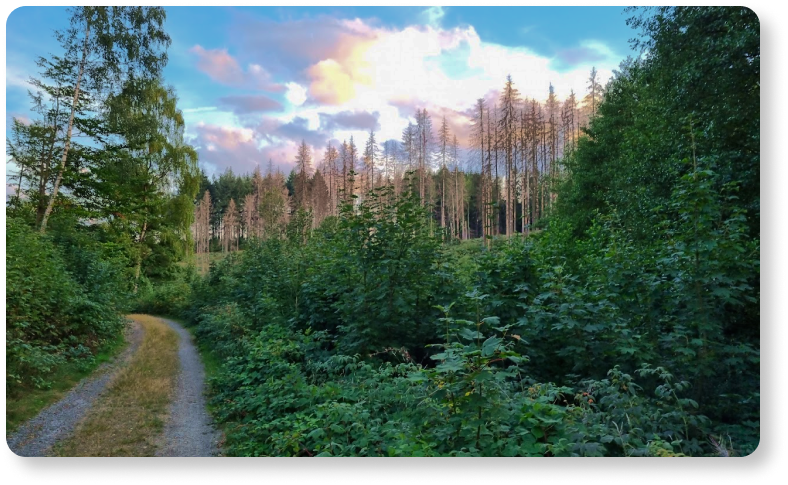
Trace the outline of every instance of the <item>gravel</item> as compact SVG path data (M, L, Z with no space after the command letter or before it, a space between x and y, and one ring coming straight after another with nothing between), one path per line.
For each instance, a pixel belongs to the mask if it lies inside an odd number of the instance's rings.
M169 320L161 319L177 332L180 338L179 348L180 370L177 380L174 397L170 407L169 416L165 425L162 443L157 452L156 456L175 457L199 457L216 456L218 452L218 445L221 435L215 428L206 408L206 403L204 395L205 387L204 369L191 335L179 324Z
M79 382L64 398L41 411L38 415L20 427L7 441L9 447L16 455L24 457L36 457L49 456L53 445L69 436L91 407L104 391L122 366L126 364L134 354L142 341L144 330L138 323L132 321L126 332L126 338L129 344L117 357L110 362L102 364L93 374Z

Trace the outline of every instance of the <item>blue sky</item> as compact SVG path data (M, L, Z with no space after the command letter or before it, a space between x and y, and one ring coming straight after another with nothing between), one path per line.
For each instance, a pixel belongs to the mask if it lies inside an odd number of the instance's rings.
M198 150L202 165L210 175L230 167L237 172L248 172L272 159L283 171L292 167L296 144L303 139L312 146L317 161L328 141L339 142L352 136L362 145L370 128L378 133L378 140L397 138L417 108L427 108L436 126L444 115L462 143L467 139L470 120L468 110L478 97L493 99L509 73L524 97L544 99L552 82L560 99L572 89L583 96L589 69L595 65L604 81L625 57L632 54L627 40L633 36L621 7L407 7L287 8L273 7L169 7L166 28L173 40L164 79L176 89L187 124L187 138ZM14 10L7 21L6 123L13 117L29 117L26 79L35 74L35 57L59 51L51 32L66 25L67 11L60 7L25 7Z

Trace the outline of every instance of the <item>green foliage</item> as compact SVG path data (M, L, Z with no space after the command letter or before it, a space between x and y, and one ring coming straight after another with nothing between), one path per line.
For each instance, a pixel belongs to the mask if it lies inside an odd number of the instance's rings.
M442 249L421 208L409 195L386 205L373 193L355 208L346 207L339 219L330 219L305 242L298 216L292 220L288 239L270 239L213 267L205 279L194 281L190 316L197 324L197 336L225 362L212 384L216 416L227 424L229 453L241 455L418 456L670 456L719 454L708 436L729 436L738 454L750 453L757 444L757 347L727 337L726 316L754 298L745 277L757 268L757 247L746 251L746 222L737 211L727 218L718 209L731 195L713 198L702 174L690 174L675 188L673 199L684 219L664 222L665 239L646 245L637 242L618 217L598 215L582 239L574 239L570 226L557 216L549 229L532 238L495 244L491 250L468 244ZM748 419L731 419L734 409ZM708 312L719 305L728 311Z
M133 308L135 313L171 316L180 316L189 308L192 286L192 282L196 277L196 270L192 265L176 271L174 276L169 279L154 281L145 278L139 288L135 300Z
M8 392L15 392L24 386L48 387L47 376L65 362L91 359L94 351L117 336L124 323L118 313L124 309L124 295L128 292L122 278L122 266L109 259L102 259L96 248L83 240L77 245L55 244L52 239L35 233L25 222L12 218L7 219L6 285L6 352L7 358L6 386Z
M337 345L341 352L350 354L375 352L390 346L418 349L418 344L435 338L437 333L434 322L438 316L434 308L451 284L440 251L440 236L431 232L429 216L414 196L407 194L390 203L390 187L370 193L356 209L346 204L335 227L322 231L305 250L306 263L301 288L302 295L298 310L303 317L297 320L299 327L327 331L337 338Z
M399 199L382 189L357 197L313 231L307 211L296 213L286 231L214 266L205 278L194 280L187 315L196 325L198 338L224 362L211 382L216 417L225 424L229 454L262 456L725 456L750 454L758 445L760 420L759 337L758 48L757 18L747 8L660 8L630 23L643 29L648 55L622 63L585 135L567 158L556 205L528 238L495 238L488 246L479 241L443 245L428 212L409 190Z

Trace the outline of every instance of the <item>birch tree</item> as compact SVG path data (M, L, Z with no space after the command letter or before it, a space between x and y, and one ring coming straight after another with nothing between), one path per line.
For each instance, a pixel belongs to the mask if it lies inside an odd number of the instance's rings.
M167 61L165 49L170 45L170 38L162 29L166 14L162 7L136 7L124 6L102 7L87 6L71 8L70 28L56 32L55 36L64 51L62 57L54 56L52 61L43 61L51 66L68 66L69 70L66 76L73 94L67 109L69 113L60 162L51 192L41 220L40 233L45 232L68 164L75 118L80 102L86 91L99 95L126 79L157 78Z

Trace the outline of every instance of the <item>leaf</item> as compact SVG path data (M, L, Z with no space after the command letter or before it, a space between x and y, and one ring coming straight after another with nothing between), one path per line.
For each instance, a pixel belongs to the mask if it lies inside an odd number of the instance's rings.
M325 434L323 429L321 428L317 428L309 433L306 438L318 438L324 435Z
M466 328L462 328L458 333L459 335L467 340L472 340L470 341L476 340L483 337L483 336L480 332Z
M502 339L498 337L489 337L482 345L482 356L487 357L492 356L502 341Z
M491 326L496 326L500 325L500 318L496 316L490 316L492 317L487 317L482 319L482 322Z

